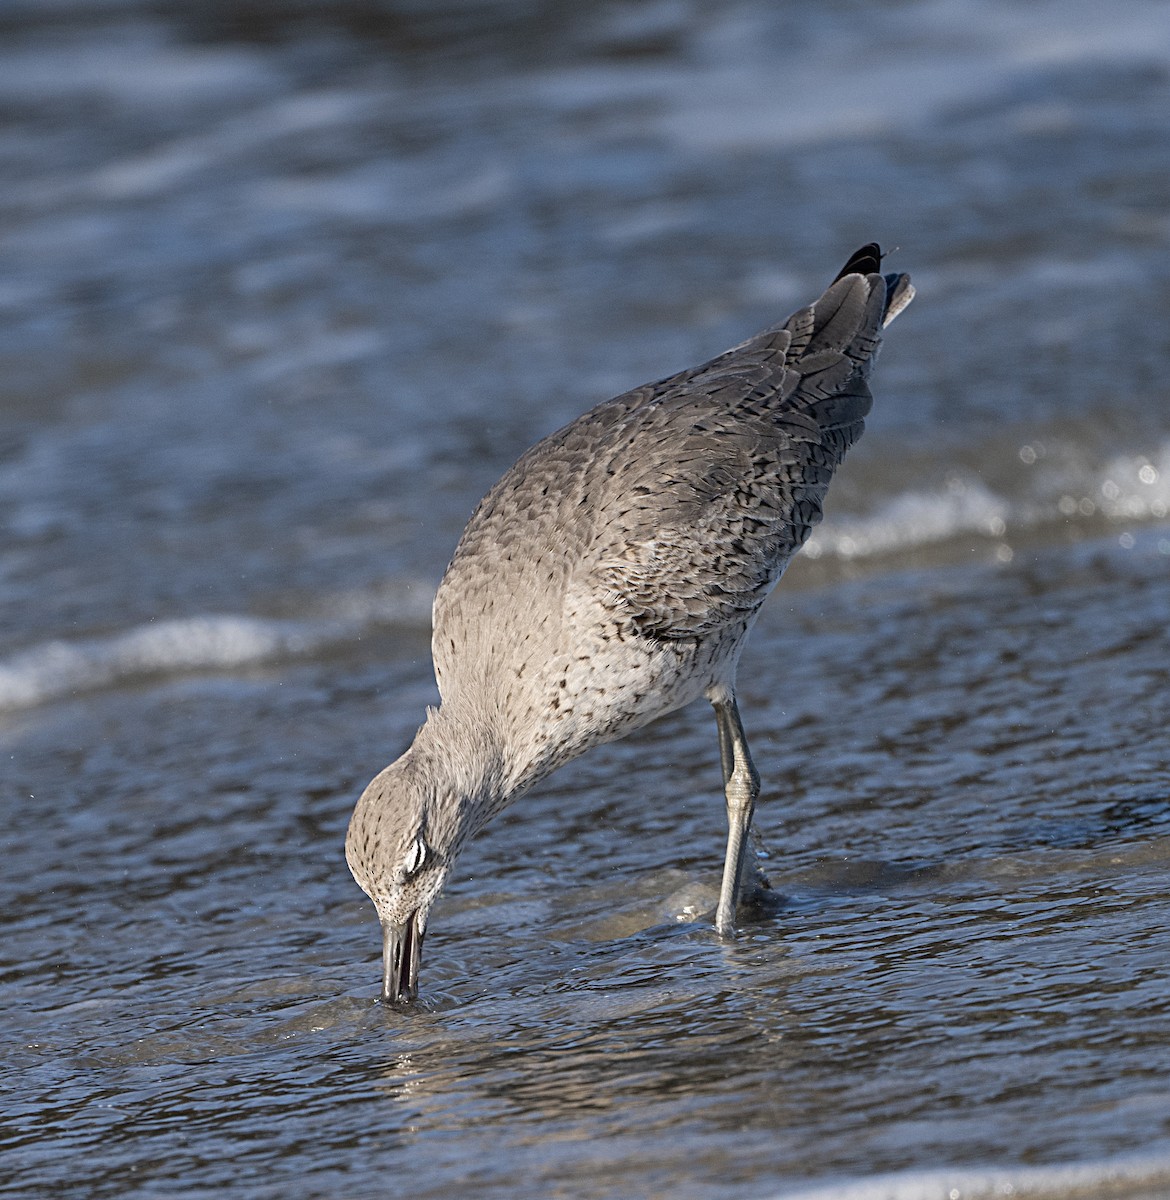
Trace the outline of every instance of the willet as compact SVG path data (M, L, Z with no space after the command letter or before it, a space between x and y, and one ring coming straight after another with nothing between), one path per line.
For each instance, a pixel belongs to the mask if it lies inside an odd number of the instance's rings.
M414 999L427 917L464 842L523 791L578 755L705 695L715 710L729 829L715 928L732 937L759 782L737 708L734 677L744 641L766 597L817 521L833 471L861 432L872 401L866 381L886 326L914 297L907 275L880 275L880 247L871 243L856 252L818 301L709 362L606 401L529 449L486 496L469 521L434 599L432 651L441 704L429 711L410 748L371 782L356 805L346 840L346 858L357 882L374 903L383 929L383 999L394 1002Z

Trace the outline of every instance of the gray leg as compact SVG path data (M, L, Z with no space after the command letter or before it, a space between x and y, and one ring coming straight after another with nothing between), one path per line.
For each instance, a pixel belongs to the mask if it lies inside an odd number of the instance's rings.
M768 854L758 830L753 824L749 831L748 843L740 876L740 901L759 905L772 903L774 899L770 882L761 860L761 856L766 859ZM717 722L723 782L725 790L734 769L734 758L733 741L728 723L719 718Z
M755 804L760 788L760 779L750 755L733 691L727 687L708 696L714 708L718 727L729 830L720 898L716 914L716 929L721 936L730 937L735 933L734 919L744 872L745 861L752 856L748 838Z
M719 707L715 705L723 783L725 790L729 782L734 768L734 756L733 741L728 723L721 714ZM731 702L734 706L734 696Z

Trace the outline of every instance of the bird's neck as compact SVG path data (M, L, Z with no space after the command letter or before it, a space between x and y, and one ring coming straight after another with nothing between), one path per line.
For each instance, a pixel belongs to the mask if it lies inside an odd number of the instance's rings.
M508 803L513 796L508 784L503 748L490 722L484 720L481 714L465 712L457 705L444 703L439 709L428 709L426 721L416 736L410 752L411 757L431 778L441 780L473 815L473 823L480 826Z

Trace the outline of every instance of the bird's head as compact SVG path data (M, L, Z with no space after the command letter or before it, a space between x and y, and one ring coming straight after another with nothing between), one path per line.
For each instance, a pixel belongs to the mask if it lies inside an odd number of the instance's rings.
M394 1003L412 1001L417 994L421 950L430 909L443 887L466 832L456 796L444 803L408 753L381 772L367 787L353 812L346 839L346 859L356 882L374 903L383 931L383 1000Z

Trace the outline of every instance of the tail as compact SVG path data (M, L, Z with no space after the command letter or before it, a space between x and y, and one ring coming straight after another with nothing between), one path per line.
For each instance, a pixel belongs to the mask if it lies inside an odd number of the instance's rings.
M880 274L881 251L877 243L870 243L853 254L829 287L815 302L799 310L773 330L774 344L784 351L786 366L798 377L784 389L789 407L812 414L822 429L840 429L843 448L859 437L872 400L866 383L881 341L881 332L912 300L914 291L906 274Z
M886 289L885 302L882 317L882 327L888 326L894 319L914 298L915 291L907 274L888 274L883 277ZM880 273L880 266L883 255L878 243L869 243L855 252L835 278L834 284L852 274L867 276Z
M705 396L729 411L769 413L769 421L784 413L804 412L818 428L835 432L834 466L849 445L859 437L873 400L866 384L884 329L910 302L915 294L907 274L880 274L882 254L878 243L867 244L854 253L818 300L705 363L617 397L609 403L623 411L651 404L690 404Z

